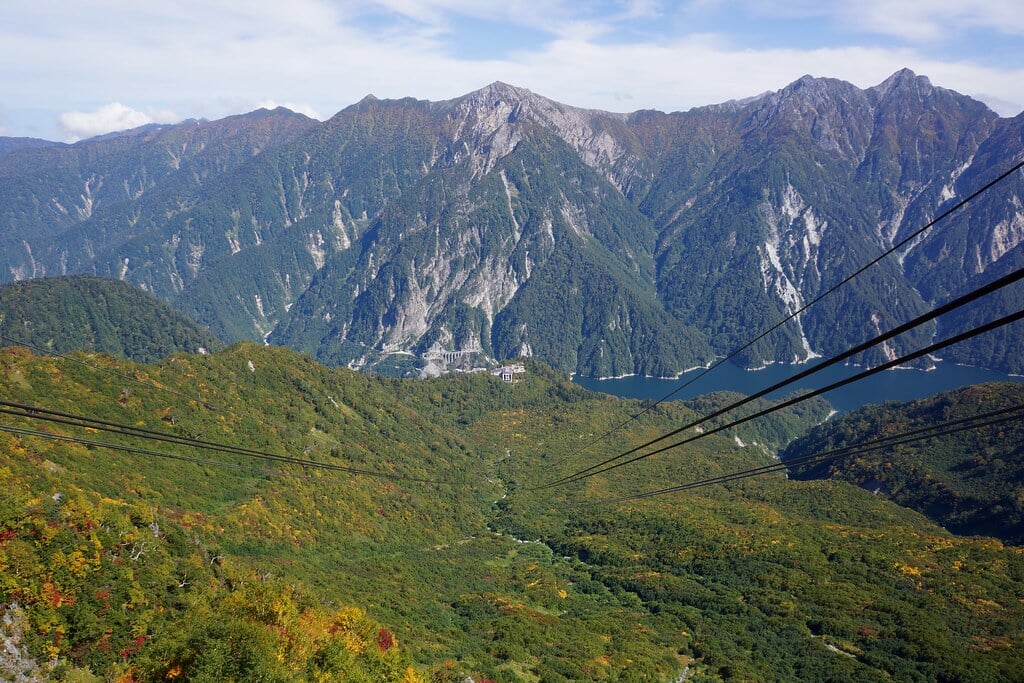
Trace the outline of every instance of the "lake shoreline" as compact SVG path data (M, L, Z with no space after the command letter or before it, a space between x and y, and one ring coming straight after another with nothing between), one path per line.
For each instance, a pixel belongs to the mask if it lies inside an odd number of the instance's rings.
M733 391L749 395L806 370L807 363L792 364L776 363L757 368L744 368L727 361L716 367L714 371L704 373L707 367L694 368L675 378L662 378L634 375L611 378L592 378L570 375L571 381L587 389L620 397L644 400L659 400L678 387L679 383L688 379L687 375L705 373L700 379L679 392L672 400L686 400L717 391ZM840 413L865 405L890 401L906 401L922 398L970 384L997 381L1024 382L1024 376L1000 372L933 359L935 365L929 369L907 367L893 368L823 395ZM801 389L818 389L861 372L865 366L850 364L829 367L768 396L774 399Z

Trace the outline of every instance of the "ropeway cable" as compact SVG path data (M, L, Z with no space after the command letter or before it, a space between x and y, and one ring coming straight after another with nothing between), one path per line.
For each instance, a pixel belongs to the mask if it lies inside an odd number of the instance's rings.
M152 440L179 445L301 466L343 472L361 476L439 485L455 485L451 482L400 475L298 458L187 437L79 415L18 403L0 400L0 413L25 418L78 427L110 432L127 436Z
M801 314L885 258L898 250L928 230L936 224L1010 176L1024 166L1023 160L999 176L940 214L928 223L898 242L869 262L865 264L842 280L808 302L803 306L726 356L715 361L696 375L624 421L582 446L581 452L585 451L597 443L636 420L657 406L671 398L721 365L731 360L747 349Z
M589 507L652 497L710 486L781 471L804 465L818 464L845 457L856 456L928 439L1010 422L1024 417L1024 404L1018 404L1012 407L934 425L854 445L830 450L768 465L636 494L578 504L572 507ZM966 423L984 420L976 424Z
M725 430L790 406L816 396L820 395L923 356L933 353L949 346L993 330L1024 318L1024 309L1003 317L955 336L928 346L824 387L785 401L750 415L644 454L597 469L594 468L536 487L531 490L548 488L585 479L652 456Z
M287 472L274 469L251 467L229 462L204 459L125 445L78 438L46 432L21 428L9 425L0 425L0 431L22 436L28 436L63 442L76 444L168 459L206 466L214 466L244 472L274 476L303 479L323 483L347 484L351 481L324 477L317 477L307 474Z

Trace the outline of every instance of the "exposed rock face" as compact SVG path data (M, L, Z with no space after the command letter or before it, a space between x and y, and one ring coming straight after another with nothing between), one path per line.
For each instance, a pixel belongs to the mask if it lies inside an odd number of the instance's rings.
M535 354L565 370L598 375L637 373L670 375L737 347L784 317L1005 169L1022 151L1021 119L1000 119L985 106L905 70L866 91L838 80L803 77L780 91L682 113L617 114L574 108L500 82L448 102L362 100L322 124L284 110L145 129L68 146L16 141L0 145L0 265L7 280L83 271L127 279L171 301L224 337L262 339L293 345L334 363L364 363L380 352L421 351L437 341L454 348L474 342L492 356ZM901 249L900 253L745 352L745 363L802 361L862 340L873 325L886 328L1024 258L1024 191L1018 177ZM1023 371L1022 352L996 353L976 345L946 355ZM868 362L914 346L935 333L928 328L868 357ZM1004 342L1023 350L1019 331L1009 330Z
M496 161L510 153L522 138L523 130L536 126L554 134L574 149L584 163L605 175L614 183L613 170L629 152L629 144L632 140L625 125L626 116L570 107L537 95L527 90L497 82L453 102L449 119L453 127L453 137L456 142L463 141L482 158L481 173L488 173Z

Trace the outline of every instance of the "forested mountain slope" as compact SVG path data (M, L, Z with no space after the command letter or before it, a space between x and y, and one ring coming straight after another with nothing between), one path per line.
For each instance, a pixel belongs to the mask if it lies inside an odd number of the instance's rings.
M354 681L420 681L389 630L366 618L364 611L340 605L327 606L280 578L243 569L217 549L200 541L195 530L200 519L195 513L169 516L148 503L107 497L65 482L54 495L41 499L23 479L4 467L0 472L5 494L0 512L0 596L5 649L0 655L0 678L10 681L195 680L329 680L333 676Z
M825 417L823 402L741 433L744 447L731 434L706 438L687 448L566 487L536 491L534 487L676 426L694 415L686 406L662 404L598 446L589 442L636 411L639 404L586 392L540 364L528 362L526 381L511 386L487 375L461 375L411 383L327 368L289 350L242 344L209 356L176 355L149 366L107 359L110 367L197 399L152 389L122 396L123 378L59 358L36 357L22 349L0 349L0 388L7 400L400 478L382 479L152 442L7 415L0 425L126 444L203 461L172 459L6 432L0 433L0 464L6 495L0 504L0 609L21 623L26 657L111 676L130 671L137 681L198 677L221 666L275 680L330 671L393 676L449 681L676 680L686 670L693 680L955 680L1014 679L1024 668L1020 653L1022 555L994 540L954 537L922 516L841 481L797 482L779 476L630 504L589 507L580 503L772 462L770 444L783 443ZM226 644L189 661L190 638Z
M0 285L0 345L22 344L59 353L81 350L96 351L140 362L151 362L177 352L197 353L218 350L224 345L210 333L164 302L126 282L85 276L70 276L61 278L44 278Z

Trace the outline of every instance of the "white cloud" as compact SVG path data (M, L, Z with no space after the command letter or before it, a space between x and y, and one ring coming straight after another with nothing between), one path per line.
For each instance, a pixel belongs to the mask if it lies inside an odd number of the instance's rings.
M853 2L846 0L740 0L730 3L719 0L694 0L687 5L692 9L719 9L728 3L736 7L732 10L763 17L778 18L828 17L845 26L864 32L895 37L915 43L956 41L964 29L981 29L1009 35L1024 34L1024 14L1020 10L1019 0L919 0L896 2L889 0L860 0Z
M1012 102L984 92L966 92L971 97L985 103L992 109L1004 117L1012 117L1024 111L1024 102Z
M113 102L91 112L64 112L58 116L58 125L71 141L78 140L116 131L126 130L152 123L172 123L181 119L172 112L164 110L156 110L146 113L130 108L118 102Z
M482 2L478 0L364 0L355 4L362 12L383 10L419 23L432 26L439 30L446 30L453 15L460 15L482 20L538 29L556 34L565 22L580 14L580 7L564 0L506 0L502 2Z
M495 65L502 75L496 77L573 105L618 111L651 108L673 111L750 96L781 88L805 74L843 79L863 88L875 85L905 66L931 79L934 84L964 93L999 93L1003 101L998 111L1005 115L1018 113L1024 101L1024 68L1008 70L931 59L910 48L843 47L809 50L787 49L737 49L715 36L697 36L663 44L627 44L605 45L587 41L558 40L537 53L523 56L518 62ZM1016 112L1009 104L1018 101Z
M319 120L323 120L323 118L316 109L307 104L288 102L278 102L272 99L267 99L261 101L255 105L256 110L261 108L271 110L279 107L283 107L293 112L299 113L311 118Z
M359 15L384 13L403 20L400 30L417 32L420 38L439 42L443 37L453 35L457 17L469 18L497 25L526 28L556 38L581 38L596 39L610 33L620 24L639 19L648 19L662 14L662 0L620 0L610 3L583 3L571 0L349 0L347 6L351 14Z
M931 41L954 40L963 28L983 28L1010 35L1024 33L1024 15L1017 0L987 0L983 2L964 0L916 0L912 2L894 2L883 0L868 0L863 2L853 3L841 2L838 6L847 21L861 29L894 36L913 41Z

